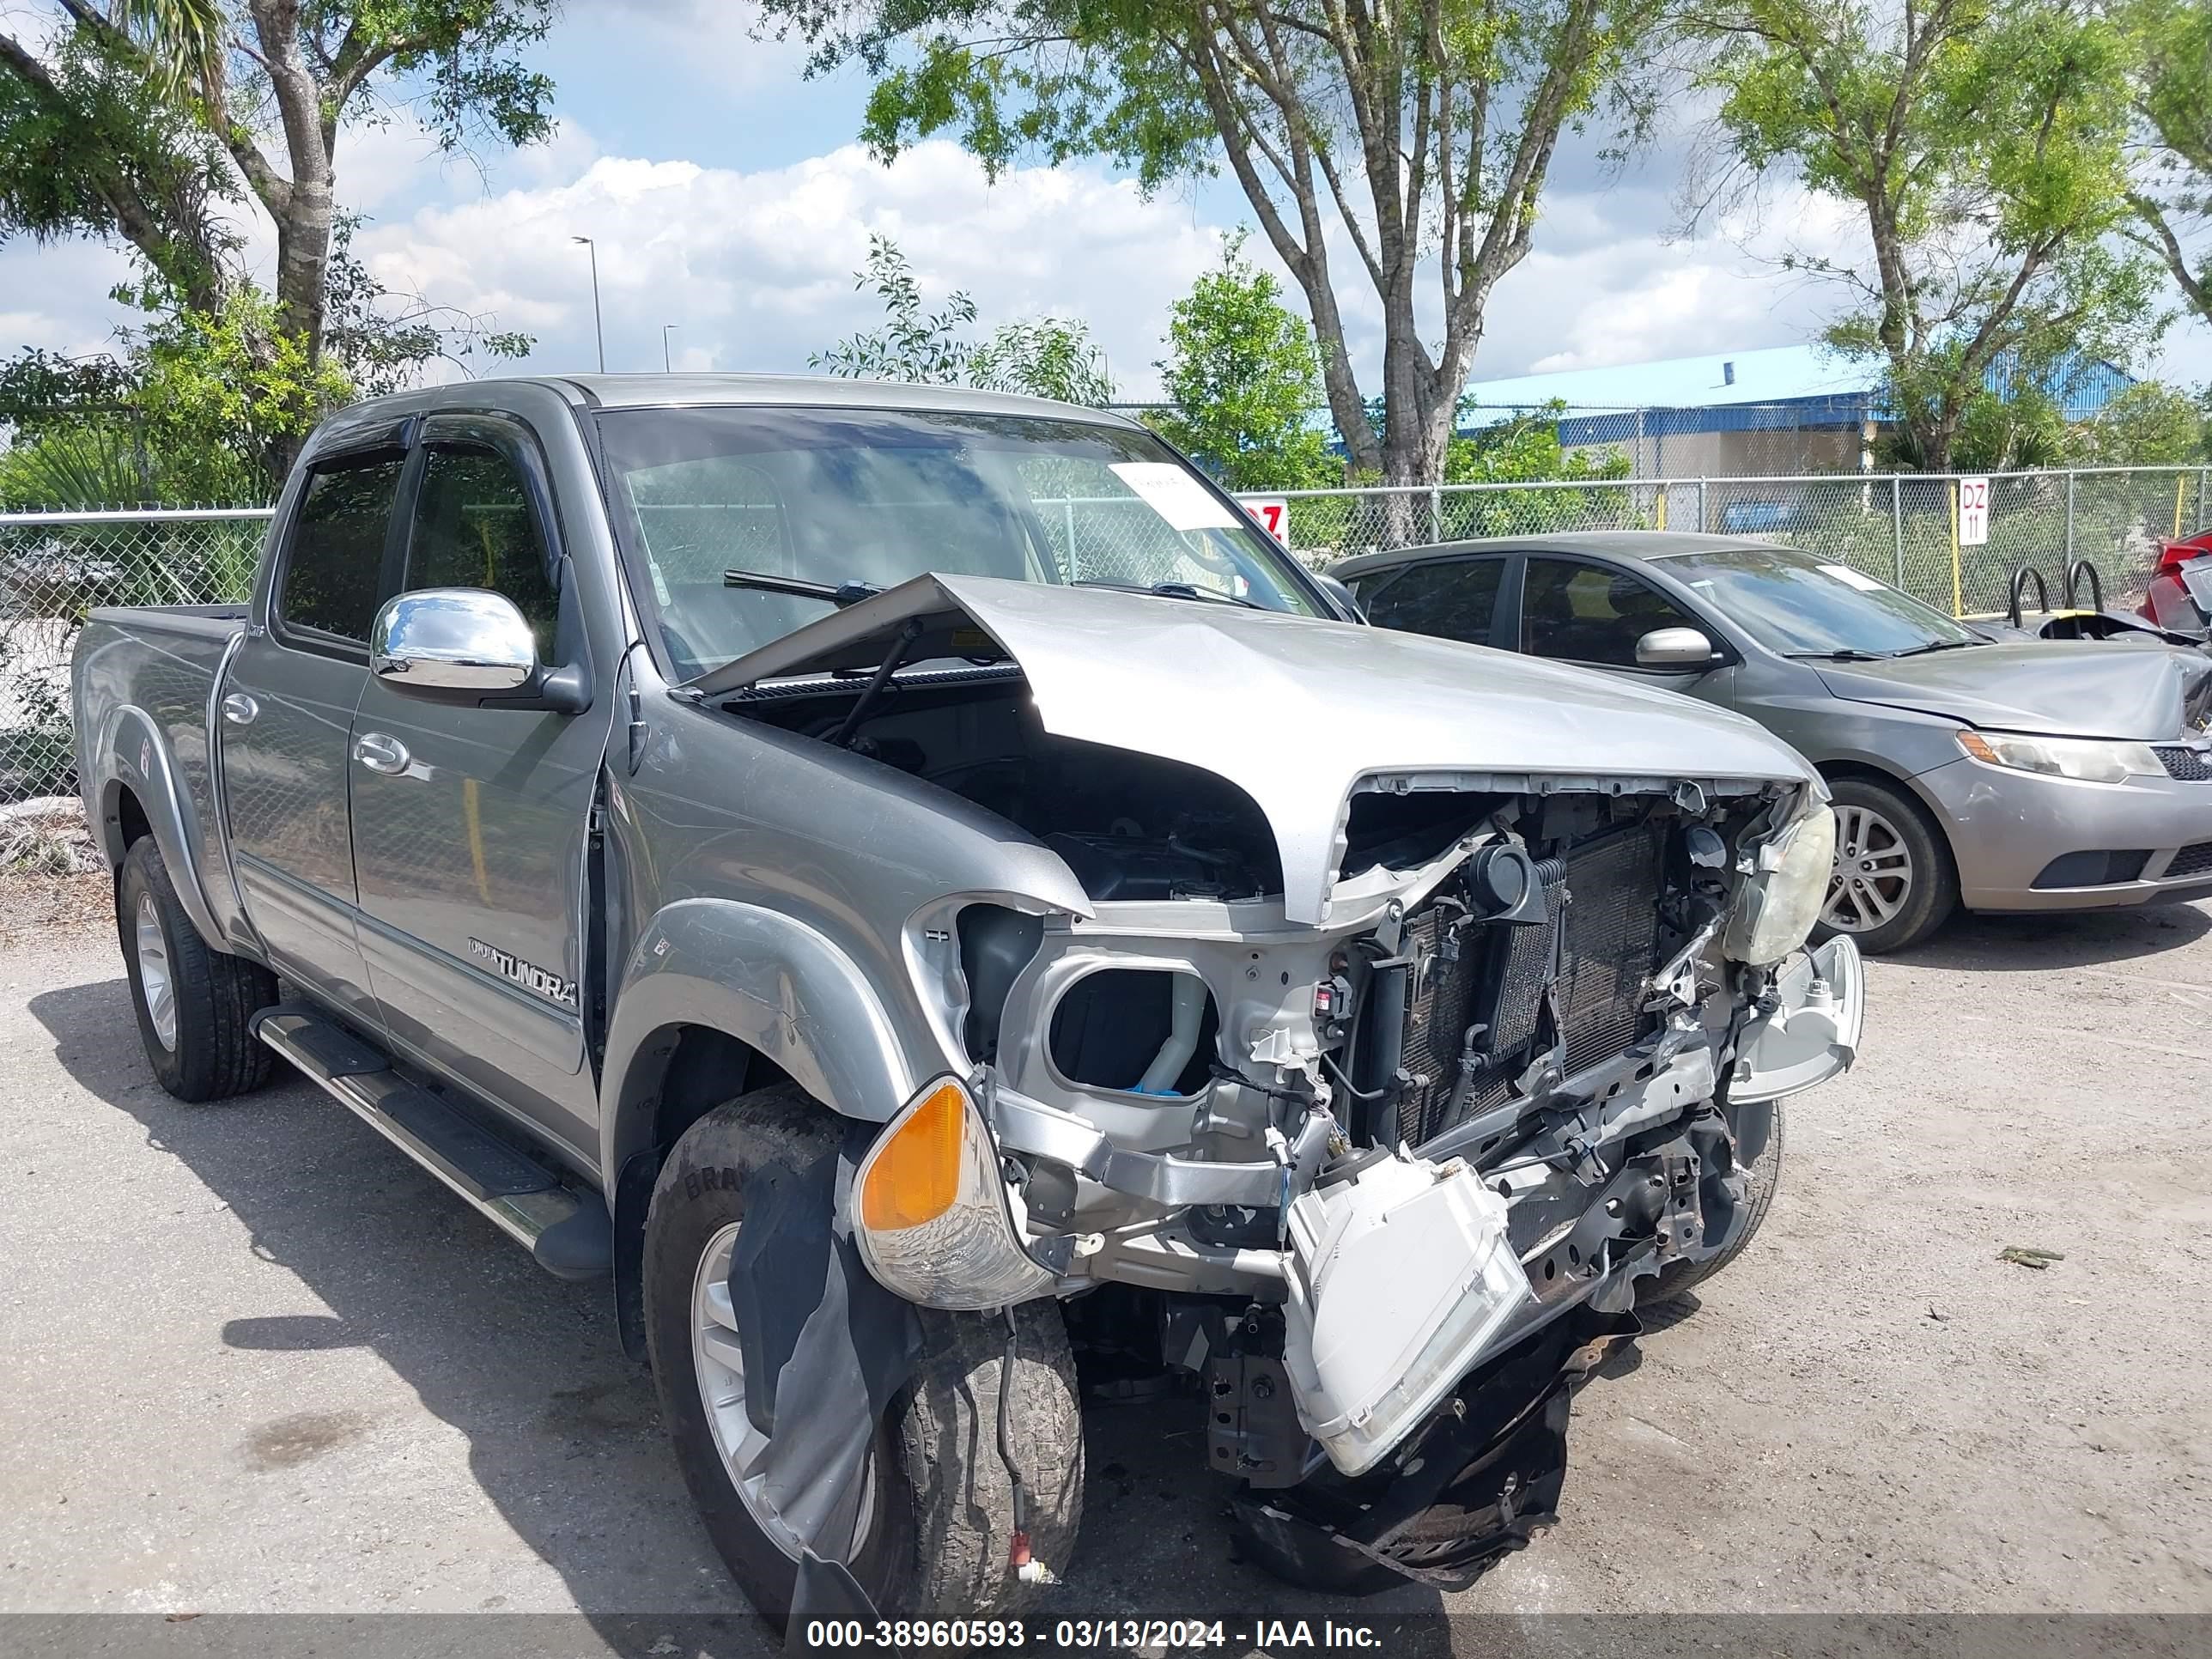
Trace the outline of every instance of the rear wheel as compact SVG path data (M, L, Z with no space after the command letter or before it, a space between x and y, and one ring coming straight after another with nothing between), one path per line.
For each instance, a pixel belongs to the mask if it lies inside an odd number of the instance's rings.
M148 835L131 843L116 881L118 930L143 1042L149 1065L164 1090L180 1100L199 1103L231 1097L259 1087L270 1075L275 1054L252 1034L252 1016L278 1000L276 976L258 963L210 948L184 909L155 842Z
M1959 902L1958 879L1948 845L1924 809L1900 788L1867 779L1849 776L1832 785L1837 829L1834 863L1816 931L1822 939L1847 933L1864 954L1880 954L1905 948L1923 939L1948 918Z
M770 1441L750 1423L740 1336L727 1288L729 1261L745 1221L747 1195L771 1170L801 1171L838 1146L837 1121L793 1085L750 1093L708 1115L683 1135L661 1170L647 1217L644 1261L648 1343L665 1420L709 1537L748 1598L779 1631L787 1624L797 1577L800 1539L762 1475ZM920 1310L924 1349L915 1375L875 1425L850 1547L835 1550L879 1613L889 1618L988 1616L1020 1607L1029 1589L1011 1569L1012 1488L997 1445L1000 1381L1010 1334L1005 1316ZM1058 1304L1047 1299L1015 1309L1012 1446L1027 1491L1027 1527L1033 1558L1060 1571L1072 1553L1081 1503L1082 1448L1074 1368Z

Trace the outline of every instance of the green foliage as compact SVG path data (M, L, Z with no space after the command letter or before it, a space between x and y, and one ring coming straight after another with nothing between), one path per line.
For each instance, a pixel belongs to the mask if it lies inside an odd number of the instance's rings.
M2212 411L2206 407L2212 388L2202 389L2197 398L2154 380L2144 380L2125 389L2092 419L2080 422L2069 432L2070 459L2079 465L2185 465L2212 459Z
M1114 388L1101 353L1080 320L1047 317L1002 324L981 343L963 338L959 331L975 323L977 308L965 291L954 291L936 313L925 312L920 285L902 251L889 237L871 234L868 259L855 277L855 289L872 289L884 301L887 319L880 329L863 331L810 356L809 364L839 377L935 385L966 385L1098 406L1112 400Z
M520 53L544 39L554 15L553 0L121 0L106 7L71 0L53 41L34 52L0 24L0 233L128 242L142 258L147 308L160 317L145 337L137 382L145 419L185 424L228 410L244 423L216 432L206 464L210 478L234 483L218 459L251 453L266 474L255 495L273 488L291 457L301 410L358 388L379 392L407 383L426 362L482 348L495 356L526 351L527 341L419 301L395 306L349 253L350 222L333 210L336 149L349 124L376 124L406 105L452 150L480 137L520 144L544 139L552 128L551 82L524 66ZM234 210L252 202L271 218L277 235L272 307L240 264ZM263 152L263 142L283 143L280 160ZM324 368L326 333L337 366Z
M1543 410L1503 418L1467 436L1454 437L1448 456L1444 481L1449 483L1593 480L1626 478L1632 470L1629 456L1617 450L1565 450L1559 435L1558 422L1565 411L1565 403L1556 401Z
M1113 399L1115 388L1100 349L1089 338L1087 326L1079 321L1048 316L1002 324L969 355L967 371L968 384L981 389L1014 392L1082 405L1102 406Z
M2200 316L2212 320L2212 252L2191 247L2212 212L2212 6L2204 0L2120 0L2113 13L2135 44L2134 101L2142 151L2130 199L2132 238L2162 261L2184 296Z
M133 400L151 449L161 457L169 487L181 499L203 501L252 501L264 495L270 455L289 453L329 410L351 398L353 388L340 365L327 358L311 360L300 337L279 328L272 302L253 289L232 293L216 315L169 308L160 311L139 337L140 383Z
M43 62L0 32L0 243L18 234L45 242L76 236L132 241L162 281L204 300L211 296L240 240L222 217L222 209L241 201L244 194L216 138L149 82L134 57L98 31L65 33Z
M2093 357L2124 364L2154 337L2160 324L2154 278L2145 262L2108 244L2128 195L2128 40L2084 0L1942 0L1931 9L1900 9L1878 0L1729 0L1693 22L1716 47L1705 82L1723 94L1718 119L1738 161L1752 170L1784 169L1815 192L1855 204L1864 215L1869 257L1859 263L1801 253L1790 264L1839 283L1853 304L1826 334L1838 351L1882 362L1914 452L1932 469L1946 468L1971 416L1989 439L1993 419L1979 402L1990 368L2009 359L2024 380L2046 385L2052 367Z
M0 453L0 507L53 510L84 510L159 503L162 496L125 422L112 419L71 425L50 421L44 428Z
M1319 365L1310 327L1280 304L1281 288L1272 275L1254 266L1243 254L1243 232L1226 240L1219 267L1204 273L1171 309L1167 341L1170 356L1158 363L1170 408L1150 417L1155 428L1236 490L1317 489L1342 482L1342 465L1328 454L1325 436L1311 422L1323 398Z

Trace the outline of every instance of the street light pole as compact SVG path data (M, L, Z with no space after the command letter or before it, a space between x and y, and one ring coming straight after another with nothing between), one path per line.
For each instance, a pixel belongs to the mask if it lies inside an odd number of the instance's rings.
M680 325L671 324L664 324L662 327L664 350L664 373L672 372L670 356L669 335L671 331Z
M595 337L597 345L599 371L604 374L605 370L603 325L596 264L596 247L592 238L577 235L572 237L572 241L586 246L590 258L594 315Z

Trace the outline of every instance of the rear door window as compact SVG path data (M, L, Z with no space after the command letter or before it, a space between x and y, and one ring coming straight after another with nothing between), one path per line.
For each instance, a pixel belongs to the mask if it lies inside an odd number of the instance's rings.
M389 520L404 462L400 457L363 461L334 461L313 470L293 524L275 613L284 629L365 645L377 606Z
M1504 561L1492 558L1428 562L1413 566L1361 598L1368 619L1376 626L1425 634L1476 644L1489 645Z
M1533 556L1526 564L1521 616L1521 649L1527 654L1584 664L1628 668L1637 667L1636 646L1644 635L1656 629L1673 627L1703 628L1637 575L1612 568Z

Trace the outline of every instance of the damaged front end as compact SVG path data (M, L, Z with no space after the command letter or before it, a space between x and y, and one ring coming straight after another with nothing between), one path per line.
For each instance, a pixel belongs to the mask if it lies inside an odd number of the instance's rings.
M1063 862L1090 902L1079 911L1004 892L948 894L914 915L903 945L960 1085L925 1089L878 1143L879 1159L932 1110L963 1140L959 1204L926 1249L900 1239L896 1206L853 1218L870 1270L910 1300L961 1308L1055 1293L1078 1340L1122 1370L1188 1377L1205 1404L1208 1466L1244 1483L1236 1507L1247 1550L1279 1571L1343 1591L1463 1580L1551 1517L1562 1484L1569 1391L1613 1343L1632 1333L1638 1295L1732 1249L1752 1221L1747 1174L1766 1150L1775 1103L1848 1065L1858 1038L1863 982L1849 939L1802 950L1831 867L1833 826L1818 783L1795 755L1742 722L1600 680L1426 641L1164 599L924 577L724 670L702 688L739 715L847 745L987 811ZM949 1255L989 1263L987 1287L940 1280ZM1289 744L1245 740L1255 717L1297 734Z

